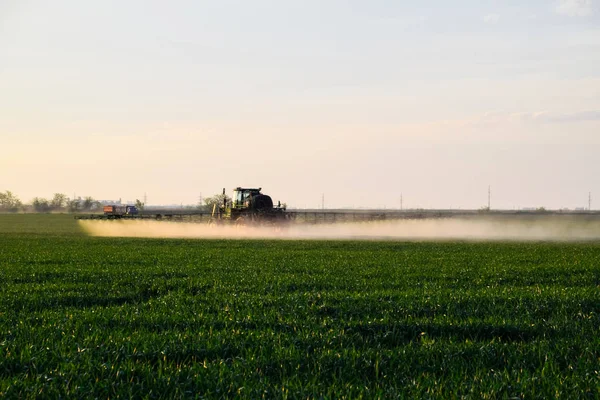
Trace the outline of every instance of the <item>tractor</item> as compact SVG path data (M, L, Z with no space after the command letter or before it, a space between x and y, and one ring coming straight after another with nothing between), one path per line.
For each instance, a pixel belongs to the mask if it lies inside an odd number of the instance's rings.
M216 203L213 207L211 223L232 223L236 225L270 225L279 224L289 219L286 213L286 206L279 202L275 206L270 196L261 193L261 188L248 188L236 187L233 192L233 196L230 201L224 196L223 203L217 208ZM225 189L223 189L223 195L225 195Z

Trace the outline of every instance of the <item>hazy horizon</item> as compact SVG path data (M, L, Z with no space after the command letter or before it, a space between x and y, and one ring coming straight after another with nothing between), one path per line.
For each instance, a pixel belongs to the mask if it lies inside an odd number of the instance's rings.
M319 208L323 192L326 207L399 208L401 194L404 208L479 208L486 205L488 185L492 187L492 209L543 207L551 209L587 207L588 193L600 197L598 150L600 145L600 13L598 0L504 1L478 1L409 3L384 0L368 2L332 0L328 2L154 1L7 1L0 4L0 191L11 190L27 203L35 196L50 197L56 192L106 199L147 199L150 204L194 204L201 194L205 197L239 186L262 187L264 192L294 208Z

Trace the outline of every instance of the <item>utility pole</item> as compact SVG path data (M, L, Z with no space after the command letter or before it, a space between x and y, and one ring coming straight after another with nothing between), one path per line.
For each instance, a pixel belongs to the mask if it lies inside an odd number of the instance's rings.
M400 199L400 210L403 210L403 195L401 192Z
M488 186L488 211L492 210L491 209L491 186Z
M147 196L145 191L144 196L144 205L147 205Z
M322 210L324 210L325 206L325 196L323 192L322 197L322 203L321 201Z
M589 192L588 195L588 211L591 211L591 192Z
M203 201L203 197L201 192L200 191L199 200L199 205L202 206Z

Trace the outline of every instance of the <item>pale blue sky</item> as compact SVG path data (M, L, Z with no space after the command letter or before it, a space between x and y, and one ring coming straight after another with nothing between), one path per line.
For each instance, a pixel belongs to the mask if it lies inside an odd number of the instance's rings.
M0 1L0 190L13 190L26 201L58 191L102 198L136 199L147 193L151 203L193 203L201 192L205 195L240 185L262 186L276 198L298 207L317 207L324 191L328 206L397 207L401 191L407 207L481 207L487 200L487 185L493 185L493 205L504 208L543 206L554 208L584 206L589 190L600 196L598 152L600 145L600 6L597 0L517 1L404 2L396 1L125 1Z

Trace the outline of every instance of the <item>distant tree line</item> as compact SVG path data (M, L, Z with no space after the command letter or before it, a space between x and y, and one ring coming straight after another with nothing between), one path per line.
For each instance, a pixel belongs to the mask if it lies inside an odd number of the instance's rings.
M23 205L19 198L10 191L0 192L0 211L10 212L14 212L18 211Z
M62 193L55 193L52 198L35 197L28 203L24 203L12 192L8 190L4 192L0 192L0 213L33 212L47 213L50 212L82 212L95 211L101 208L103 205L92 197L86 197L73 199ZM186 208L194 208L205 211L212 211L215 205L219 208L224 202L230 202L232 198L225 194L217 194L213 196L203 199L202 203L196 205L186 206ZM146 205L137 198L134 205L140 210L144 210Z
M61 193L55 193L51 199L36 197L29 203L24 203L12 192L8 190L4 192L0 192L0 212L54 212L80 212L93 211L102 207L101 203L91 197L72 199L66 195Z

